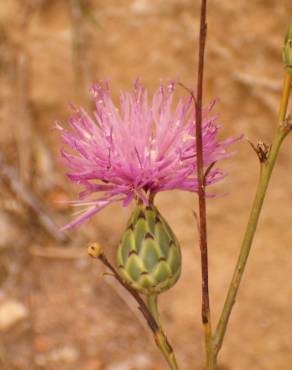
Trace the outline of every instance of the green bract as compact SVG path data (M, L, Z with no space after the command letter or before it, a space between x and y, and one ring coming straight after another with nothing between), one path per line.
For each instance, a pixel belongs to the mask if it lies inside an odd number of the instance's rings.
M146 207L139 203L134 210L129 220L121 241L118 248L117 257L118 266L121 277L133 288L144 294L158 294L172 287L179 278L181 270L181 253L179 244L173 232L156 207L152 205Z

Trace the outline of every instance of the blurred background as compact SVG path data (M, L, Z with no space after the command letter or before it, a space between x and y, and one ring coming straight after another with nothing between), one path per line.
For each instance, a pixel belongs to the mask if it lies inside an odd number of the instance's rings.
M199 0L0 0L0 303L0 368L7 370L150 370L167 369L134 303L115 283L110 276L102 277L103 267L88 257L86 246L91 240L102 243L111 259L131 210L114 204L79 229L63 234L57 228L73 218L73 210L59 201L75 199L79 190L70 184L56 158L60 147L58 134L52 130L53 120L58 119L65 123L69 114L68 103L72 101L92 109L88 91L91 84L101 79L110 79L113 96L117 97L121 89L130 88L138 75L151 92L163 81L175 78L190 87L195 85L199 10ZM205 102L218 96L217 110L222 124L222 137L244 134L253 142L261 139L269 143L274 132L283 77L281 51L286 28L292 17L292 0L209 0ZM248 265L220 357L220 370L292 370L292 235L291 136L284 144L273 177ZM200 266L196 227L192 213L198 202L193 194L172 192L159 195L157 200L162 213L172 226L182 244L184 261L182 277L176 286L161 296L161 311L166 330L183 369L204 369L203 339L200 318ZM235 262L257 181L259 164L247 141L243 140L235 148L237 154L220 165L229 174L224 181L212 188L217 194L228 194L208 201L211 306L215 322L218 317Z

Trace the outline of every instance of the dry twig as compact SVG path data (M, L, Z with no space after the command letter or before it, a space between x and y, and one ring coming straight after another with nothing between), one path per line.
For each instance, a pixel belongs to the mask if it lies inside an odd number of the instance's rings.
M59 228L48 213L44 208L40 201L23 183L19 177L17 172L14 167L7 164L3 154L0 153L0 177L6 182L7 182L12 190L21 200L24 203L31 209L32 209L37 217L40 224L49 234L52 237L58 242L61 243L68 241L68 237Z
M17 59L16 72L16 95L17 111L15 120L13 120L14 124L14 134L17 144L20 173L21 180L28 185L31 179L32 153L32 121L29 109L27 96L28 91L29 71L28 58L23 52L20 52Z

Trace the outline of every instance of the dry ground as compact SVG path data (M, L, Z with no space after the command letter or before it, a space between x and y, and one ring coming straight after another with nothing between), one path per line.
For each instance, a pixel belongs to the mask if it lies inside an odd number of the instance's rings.
M50 129L55 118L66 120L69 100L89 105L87 90L91 83L99 79L110 79L114 96L123 88L129 88L138 75L152 91L162 79L178 79L191 86L194 82L196 63L199 1L183 0L130 0L84 1L85 9L80 9L78 0L0 0L0 147L6 161L17 169L23 182L45 205L60 225L71 218L71 210L54 202L75 197L78 189L70 187L55 159L59 147L58 136ZM85 244L94 239L106 245L111 258L130 211L114 205L97 216L83 228L70 233L71 242L63 246L44 231L34 212L21 202L5 181L0 181L0 306L11 299L21 302L26 309L26 317L0 333L0 358L1 370L157 370L166 368L133 304L113 283L110 277L101 278L102 267L87 257ZM220 99L218 106L225 136L245 133L253 142L260 138L270 142L274 129L283 74L281 59L282 38L292 15L291 0L210 0L206 77L206 101L217 95ZM266 202L249 263L232 317L220 359L221 370L292 370L292 364L292 244L291 137L283 147ZM177 285L161 297L162 317L183 369L203 369L202 333L200 323L200 269L196 230L191 210L197 205L194 195L179 193L161 194L158 201L162 212L173 227L183 247L184 264L182 277ZM221 165L230 174L214 191L229 194L208 202L212 310L215 320L219 314L235 261L258 176L258 162L248 144L244 140L237 146L238 154Z

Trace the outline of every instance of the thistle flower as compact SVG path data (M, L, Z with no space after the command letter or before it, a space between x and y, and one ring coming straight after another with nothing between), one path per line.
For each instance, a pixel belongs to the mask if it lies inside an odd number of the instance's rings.
M171 83L167 86L161 85L149 102L147 90L137 80L133 93L125 92L120 94L120 105L118 109L113 102L108 84L95 84L91 90L95 104L95 112L90 116L84 109L72 106L73 114L68 122L71 130L66 130L57 122L55 126L60 131L62 140L64 146L61 151L63 164L71 170L67 173L69 179L83 188L79 200L71 202L73 205L84 206L81 215L71 223L67 224L64 228L69 228L80 224L113 202L121 201L125 207L134 199L138 200L147 207L149 201L159 192L176 189L197 192L198 184L196 173L195 122L195 109L191 97L180 97L175 105L173 100L176 87L176 83ZM215 100L205 110L203 116L203 148L204 164L206 168L211 164L230 155L225 149L236 139L219 141L217 137L220 126L216 125L217 116L211 113ZM206 186L215 183L224 176L220 170L211 168L206 179ZM93 198L93 194L100 195Z

